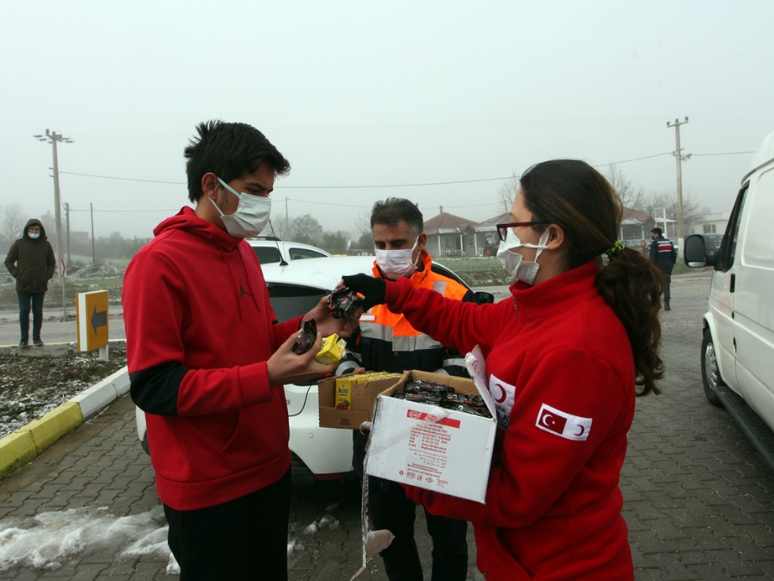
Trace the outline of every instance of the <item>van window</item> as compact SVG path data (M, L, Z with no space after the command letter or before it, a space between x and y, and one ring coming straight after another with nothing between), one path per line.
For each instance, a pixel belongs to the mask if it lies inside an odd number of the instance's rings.
M718 258L715 264L715 270L724 272L730 269L734 262L738 238L739 228L739 224L744 206L748 189L746 184L739 193L727 225L726 233L724 238L725 244L722 244L718 254Z
M769 170L761 175L755 187L752 209L747 227L748 234L744 249L744 259L746 264L768 268L774 268L774 238L771 233L772 225L774 221L774 170Z

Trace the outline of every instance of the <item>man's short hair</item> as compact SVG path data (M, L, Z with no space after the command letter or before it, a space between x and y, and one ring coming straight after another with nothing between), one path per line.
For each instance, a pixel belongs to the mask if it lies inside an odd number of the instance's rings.
M392 197L385 200L376 202L373 207L371 215L371 229L377 224L391 226L396 226L400 220L404 220L407 224L415 240L424 229L423 215L416 204L406 199Z
M655 227L651 229L651 233L654 233L658 235L659 236L663 235L661 234L663 233L661 228Z
M267 163L273 167L276 176L289 173L290 164L259 130L245 123L228 123L216 120L199 123L196 129L199 136L191 139L184 152L188 182L189 198L192 202L197 202L203 194L201 183L202 177L209 172L215 173L218 177L227 182L256 171L261 163Z

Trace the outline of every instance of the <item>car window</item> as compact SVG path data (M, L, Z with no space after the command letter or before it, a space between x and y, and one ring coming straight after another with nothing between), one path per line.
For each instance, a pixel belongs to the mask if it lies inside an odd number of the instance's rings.
M261 246L257 247L252 247L261 264L277 263L281 261L280 251L276 247L270 246Z
M316 251L310 249L302 248L295 248L291 247L288 252L291 260L294 260L310 258L321 258L326 256L326 255Z
M319 300L329 292L320 289L298 285L293 285L273 283L267 283L271 303L278 321L285 321L289 319L306 313L318 304Z

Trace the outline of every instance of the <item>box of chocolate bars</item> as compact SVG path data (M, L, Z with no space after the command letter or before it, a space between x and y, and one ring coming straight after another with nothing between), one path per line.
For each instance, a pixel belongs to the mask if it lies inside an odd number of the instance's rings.
M483 396L470 379L417 371L408 371L401 377L400 381L380 394L377 399L365 470L367 474L410 485L479 502L484 503L497 424L491 397Z
M402 378L402 374L379 372L371 372L363 374L350 374L324 379L318 383L319 421L320 427L351 429L359 429L362 422L371 421L374 403L378 395L393 385Z

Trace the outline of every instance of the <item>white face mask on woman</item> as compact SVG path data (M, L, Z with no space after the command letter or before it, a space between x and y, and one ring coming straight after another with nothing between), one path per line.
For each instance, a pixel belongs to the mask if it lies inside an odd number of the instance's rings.
M504 269L515 279L533 286L539 267L537 260L542 251L547 248L547 244L550 234L550 228L546 229L541 236L537 245L528 243L522 243L511 227L509 228L505 241L501 243L497 255L498 259L502 262ZM520 247L537 249L535 261L524 261L520 253L511 252L511 249L519 248Z
M411 249L403 249L393 250L375 249L376 259L378 266L389 280L397 280L402 277L409 276L418 269L413 258L413 252L417 248L418 240L418 236L413 246Z
M232 215L225 215L213 200L209 198L220 214L222 220L229 234L237 238L246 238L258 236L263 230L268 222L271 211L271 199L267 197L257 196L244 193L238 193L219 177L218 180L221 185L239 198L237 209Z

